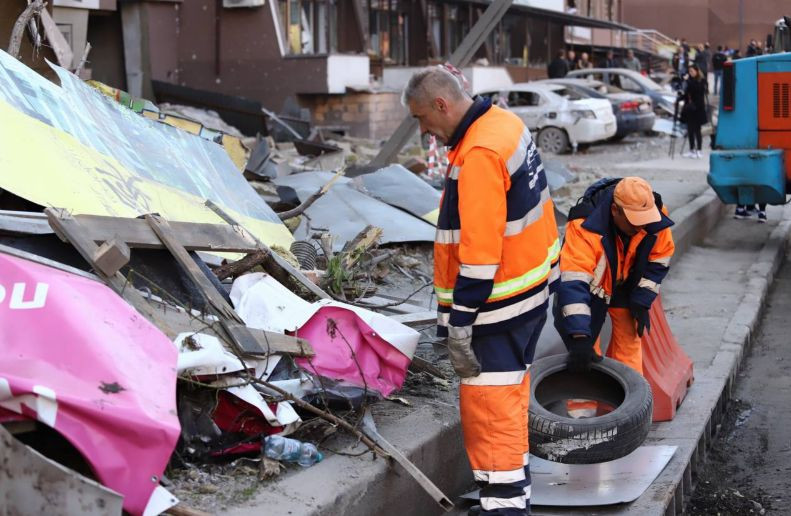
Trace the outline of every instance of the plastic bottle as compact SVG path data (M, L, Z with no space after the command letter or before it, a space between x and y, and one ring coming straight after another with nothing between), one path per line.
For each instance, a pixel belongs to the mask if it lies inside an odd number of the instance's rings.
M322 460L324 455L317 450L316 446L311 443L306 443L293 439L275 435L271 435L266 437L264 444L265 452L266 456L272 459L289 462L295 462L304 467L308 467Z

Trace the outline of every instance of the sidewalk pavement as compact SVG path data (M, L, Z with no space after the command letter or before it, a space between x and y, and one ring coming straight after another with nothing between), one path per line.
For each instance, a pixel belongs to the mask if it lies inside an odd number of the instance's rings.
M791 224L791 212L772 207L769 212L770 224L758 224L755 220L735 221L709 190L689 203L688 198L708 187L699 182L683 183L668 181L667 202L676 223L674 235L680 247L663 288L663 299L673 333L695 363L695 381L674 422L654 424L646 444L672 444L680 447L669 465L641 498L629 505L573 511L580 514L618 514L626 512L673 515L691 486L691 470L699 464L715 425L711 418L722 412L722 393L729 387L744 346L759 316L760 304L780 259ZM227 515L250 515L262 513L326 515L367 515L442 514L441 510L400 467L371 459L370 453L363 458L335 455L308 469L294 471L264 485L243 507L228 508ZM413 404L409 408L387 402L376 404L374 414L380 433L394 444L454 501L473 484L462 443L455 388L447 392L438 387L434 398L404 396ZM569 509L558 510L536 506L534 514L569 514ZM344 449L344 439L332 444L337 449ZM465 514L465 505L451 514ZM345 451L363 451L360 446Z

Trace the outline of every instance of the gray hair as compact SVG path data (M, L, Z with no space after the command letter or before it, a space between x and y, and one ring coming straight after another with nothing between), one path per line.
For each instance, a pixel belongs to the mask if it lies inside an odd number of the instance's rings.
M434 96L441 96L453 101L459 101L465 98L466 95L460 80L442 66L433 66L421 70L413 74L403 91L401 101L404 106L408 106L408 103L413 101L422 102L428 101Z

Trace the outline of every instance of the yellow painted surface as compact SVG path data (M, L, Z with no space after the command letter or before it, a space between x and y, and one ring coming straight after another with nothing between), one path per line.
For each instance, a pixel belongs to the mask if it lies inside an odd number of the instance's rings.
M76 214L85 214L132 217L155 212L170 220L211 223L223 223L219 217L203 205L204 199L132 173L115 159L83 145L72 136L21 113L0 100L0 187L42 206L66 208ZM279 245L288 248L293 238L285 226L277 223L262 221L241 214L223 205L226 211L259 239L269 245Z

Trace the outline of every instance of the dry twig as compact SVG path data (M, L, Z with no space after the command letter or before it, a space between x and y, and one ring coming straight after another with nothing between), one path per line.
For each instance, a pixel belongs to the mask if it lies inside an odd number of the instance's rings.
M278 217L282 220L286 220L297 216L304 212L308 208L317 200L324 195L339 178L345 174L345 169L340 169L330 181L316 191L297 207L284 212L278 213Z
M45 7L46 3L41 0L35 0L27 6L17 19L12 30L8 48L8 54L15 58L19 58L19 53L25 28L29 21Z

